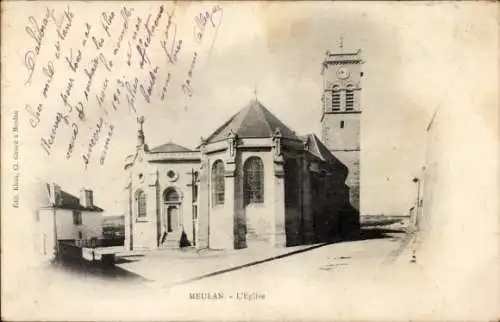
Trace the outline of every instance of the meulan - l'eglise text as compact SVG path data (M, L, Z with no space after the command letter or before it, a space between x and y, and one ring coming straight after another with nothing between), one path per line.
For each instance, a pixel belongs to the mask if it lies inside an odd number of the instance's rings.
M189 300L222 300L226 299L233 300L242 300L247 301L264 300L266 299L266 295L262 293L258 292L236 292L235 294L225 295L224 292L190 292L188 296Z

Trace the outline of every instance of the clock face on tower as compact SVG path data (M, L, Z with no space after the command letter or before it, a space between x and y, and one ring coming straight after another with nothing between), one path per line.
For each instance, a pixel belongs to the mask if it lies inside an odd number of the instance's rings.
M343 67L340 67L337 71L337 77L341 79L345 79L349 77L350 74L347 68Z

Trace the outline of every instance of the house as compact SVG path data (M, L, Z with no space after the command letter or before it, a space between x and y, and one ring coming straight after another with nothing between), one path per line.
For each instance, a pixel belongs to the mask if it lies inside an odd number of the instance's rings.
M299 135L285 124L257 99L249 102L193 149L171 142L152 148L147 145L143 126L144 118L140 118L135 152L126 158L124 167L129 180L126 191L128 199L125 218L125 246L130 249L176 248L189 245L199 248L238 249L249 247L284 247L325 241L355 231L359 228L360 128L360 51L353 53L327 54L323 67L324 89L320 121L322 125L322 141L314 134Z
M124 215L118 215L114 216L102 216L102 230L103 238L106 239L124 238L125 233L124 228L125 223Z
M56 184L51 184L45 184L48 197L45 204L38 209L37 217L38 231L40 242L40 252L45 256L52 258L56 255L59 243L64 242L79 245L88 244L102 238L102 215L103 209L93 204L93 190L81 189L79 198L63 190Z

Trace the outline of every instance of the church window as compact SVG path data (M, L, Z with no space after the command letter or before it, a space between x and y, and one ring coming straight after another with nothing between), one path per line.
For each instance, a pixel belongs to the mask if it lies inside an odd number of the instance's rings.
M193 220L198 220L198 212L197 205L193 205L192 207L193 213Z
M350 91L349 88L346 92L346 110L352 110L354 106L354 93L352 89Z
M244 169L244 188L245 202L246 204L255 203L264 203L264 173L263 164L262 160L258 157L251 157L245 162Z
M177 203L180 202L180 198L179 194L176 189L172 188L167 188L164 192L163 197L165 202L173 203Z
M332 109L335 110L340 110L340 92L338 89L334 89L332 93Z
M195 203L197 202L198 198L198 186L196 185L194 185L192 191L192 202Z
M340 121L340 128L344 128L344 121L342 121L344 120Z
M224 204L225 196L225 189L224 166L223 161L217 160L212 167L212 173L211 177L212 183L212 199L213 205L220 205Z
M166 173L168 181L173 182L177 181L179 178L179 173L176 171L171 169L166 172Z
M137 216L140 217L146 217L146 195L144 191L139 189L136 193L137 212Z

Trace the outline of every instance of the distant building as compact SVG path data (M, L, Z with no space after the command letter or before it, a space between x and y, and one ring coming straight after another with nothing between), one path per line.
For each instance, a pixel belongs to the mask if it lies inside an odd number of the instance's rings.
M102 216L102 230L103 238L106 239L125 238L125 220L124 215L120 215L116 216Z
M82 242L96 241L102 238L102 209L93 204L93 194L92 190L81 189L79 198L72 195L62 190L61 187L55 184L46 184L47 196L46 203L39 208L37 216L38 232L40 240L40 252L47 257L53 257L57 248L56 242L66 241L77 244Z
M199 248L236 249L259 246L282 247L324 241L359 229L359 221L360 89L360 51L349 54L327 54L323 67L324 89L321 121L323 128L323 142L313 134L299 136L258 101L252 101L220 126L195 149L190 149L171 142L150 149L146 142L141 118L136 151L127 157L125 166L128 176L128 200L125 219L125 246L131 249L175 248L184 245L191 245Z

